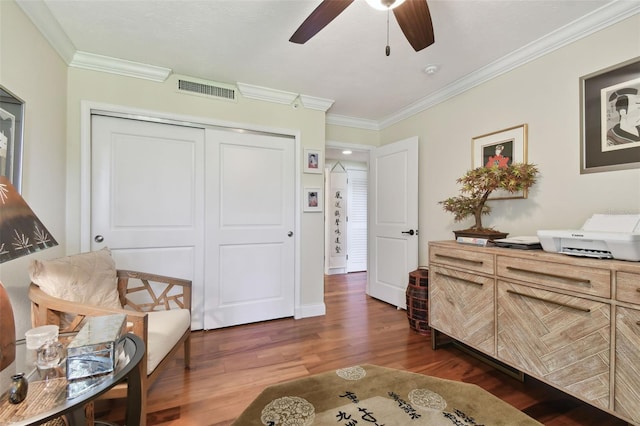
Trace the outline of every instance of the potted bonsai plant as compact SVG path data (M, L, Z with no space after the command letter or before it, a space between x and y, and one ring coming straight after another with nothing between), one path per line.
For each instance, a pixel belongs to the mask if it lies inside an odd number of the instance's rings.
M466 230L454 231L455 236L470 236L480 238L495 239L504 238L509 234L483 227L482 222L482 216L491 213L491 207L486 204L488 198L493 191L500 189L504 190L512 194L530 188L536 181L538 170L535 165L524 163L513 163L506 166L479 167L469 171L456 181L462 185L461 195L444 200L439 202L445 211L453 213L456 223L470 216L474 216L475 224Z

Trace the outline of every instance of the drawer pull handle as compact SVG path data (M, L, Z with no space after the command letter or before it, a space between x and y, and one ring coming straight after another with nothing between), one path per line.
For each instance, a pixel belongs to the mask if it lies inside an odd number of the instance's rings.
M435 256L440 258L457 261L461 262L465 262L480 265L484 264L483 263L483 261L472 260L468 259L463 259L453 256L444 255L435 253Z
M637 287L636 292L639 292L640 294L640 288L638 288Z
M563 303L545 299L543 298L518 292L513 290L507 289L506 291L509 293L520 296L545 302L557 305L584 312L589 313L591 309L587 308L584 308Z
M481 283L466 279L443 273L437 272L437 274L442 276L448 278L463 282L464 283L471 284L482 287L484 283Z
M640 326L640 321L638 321L637 320L636 325Z
M590 280L571 277L561 275L542 272L534 271L526 269L507 266L506 270L517 272L521 272L538 275L561 279L574 282L580 284L584 284L591 285Z

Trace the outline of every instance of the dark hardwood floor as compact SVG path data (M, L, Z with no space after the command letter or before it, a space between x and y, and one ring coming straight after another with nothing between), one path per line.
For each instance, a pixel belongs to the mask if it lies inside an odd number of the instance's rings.
M452 346L432 351L430 339L410 329L406 312L367 296L365 292L366 273L326 276L325 288L326 316L295 320L290 318L203 332L194 332L192 339L192 370L185 370L179 360L156 382L148 397L148 425L229 425L266 386L338 368L368 363L476 384L525 412L545 425L626 425L622 421L531 378L522 383ZM98 415L108 413L107 418L117 421L122 417L121 405L97 407Z

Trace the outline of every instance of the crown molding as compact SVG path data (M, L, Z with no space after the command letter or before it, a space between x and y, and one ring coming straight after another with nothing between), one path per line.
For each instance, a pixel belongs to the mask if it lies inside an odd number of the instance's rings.
M297 93L290 92L264 87L243 83L238 82L237 86L243 96L247 98L289 105L299 97Z
M383 129L423 111L462 93L538 58L632 16L640 13L640 1L617 0L604 6L577 20L537 40L462 78L422 99L379 121L379 128Z
M66 64L70 64L76 51L76 48L68 37L43 1L39 0L16 0L17 4L30 19Z
M325 112L332 106L335 101L334 100L316 97L300 94L300 99L304 107L310 109L319 110Z
M333 114L326 114L326 124L333 125L349 127L358 128L368 130L375 130L377 131L382 129L378 121L374 120L364 119L341 115Z
M172 72L171 69L110 57L85 52L77 51L73 56L73 58L69 65L72 67L115 74L161 82L165 81Z

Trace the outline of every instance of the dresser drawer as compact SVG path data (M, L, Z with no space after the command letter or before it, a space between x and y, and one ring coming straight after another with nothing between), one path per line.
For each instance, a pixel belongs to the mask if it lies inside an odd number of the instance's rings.
M611 306L607 303L498 280L497 321L498 359L577 396L600 408L609 408L610 398L610 360Z
M484 252L480 249L470 250L466 250L462 247L456 248L442 247L432 244L429 248L429 262L447 266L451 266L481 273L494 275L494 255L488 252Z
M497 276L519 280L542 285L557 289L562 289L605 298L611 298L611 292L610 269L576 267L570 264L557 263L535 259L529 259L505 256L497 256Z
M640 363L640 353L638 349L640 345L640 310L626 308L618 306L616 310L616 337L615 352L616 356L615 375L615 403L614 408L615 412L633 420L636 424L640 424L640 401L637 391L640 387L640 372L637 367Z
M468 345L491 355L495 355L495 316L494 297L495 281L492 277L488 277L456 269L450 269L437 266L431 266L429 272L429 293L428 297L429 309L429 325L453 338L460 340Z
M640 274L619 271L616 273L617 289L616 298L617 300L631 303L640 304Z

